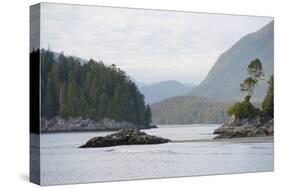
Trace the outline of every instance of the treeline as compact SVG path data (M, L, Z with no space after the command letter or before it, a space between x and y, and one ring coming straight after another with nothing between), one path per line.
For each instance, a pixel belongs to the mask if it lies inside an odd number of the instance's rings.
M240 85L240 89L241 91L246 93L246 95L243 101L239 102L237 102L231 106L228 110L228 114L232 116L233 115L237 118L254 118L258 116L265 116L273 118L274 116L274 76L272 75L271 74L270 78L267 83L268 83L268 89L265 97L262 103L262 109L260 109L254 106L250 101L253 95L255 87L257 86L258 82L263 80L264 76L262 62L258 59L253 59L249 64L247 68L248 76Z
M227 121L228 117L227 110L231 103L219 102L215 102L209 99L200 97L188 96L178 96L176 97L172 97L162 101L158 103L151 104L152 116L152 122L156 124L195 124L199 123L212 124L223 123Z
M42 117L51 118L55 116L59 116L64 118L75 117L89 118L95 120L99 120L103 118L109 118L118 121L128 121L140 125L149 125L151 120L150 106L146 105L145 106L144 97L137 88L135 84L130 79L125 72L118 68L113 63L110 67L100 61L90 60L86 63L80 63L79 59L72 56L66 56L62 53L58 55L49 50L42 49L40 51L41 65L41 97ZM38 52L33 52L33 54L40 53Z

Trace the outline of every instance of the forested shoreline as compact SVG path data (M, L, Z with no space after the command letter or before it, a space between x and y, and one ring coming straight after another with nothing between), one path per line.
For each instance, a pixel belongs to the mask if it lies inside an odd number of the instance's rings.
M116 127L120 128L149 128L152 120L152 124L214 124L227 122L229 117L228 110L232 103L213 101L207 98L191 96L175 96L150 105L145 103L144 95L140 91L136 85L125 72L115 65L106 65L101 61L96 61L92 59L85 61L77 57L64 55L64 53L56 53L50 50L43 49L31 52L31 56L40 55L41 67L41 129L46 132L50 131L77 130L112 130ZM261 106L261 104L255 104L255 106Z
M113 64L109 66L104 64L102 61L96 61L92 59L85 63L81 63L78 58L71 56L67 56L61 53L56 57L54 52L44 49L31 52L31 56L40 53L41 69L41 113L43 118L50 119L58 116L65 119L72 118L76 118L80 117L85 119L88 118L94 120L99 121L105 118L111 119L117 121L125 121L130 122L136 125L149 125L151 121L151 117L150 106L145 104L144 97L140 92L134 83L125 72L120 69Z
M273 136L274 132L274 75L271 75L268 81L267 80L268 87L267 91L261 106L261 109L254 106L251 101L254 91L255 87L257 86L258 82L263 80L265 75L263 72L263 66L261 61L257 58L254 58L249 64L247 68L248 77L244 79L244 81L240 83L240 90L246 94L243 101L237 102L230 106L228 110L228 115L230 116L229 121L224 124L220 127L215 130L213 134L219 134L214 138L227 138L246 137L269 136Z
M175 96L151 105L152 115L153 113L152 120L153 124L202 124L200 123L207 124L218 124L226 122L228 118L227 110L231 104L230 102L221 102L213 101L207 98L191 96Z

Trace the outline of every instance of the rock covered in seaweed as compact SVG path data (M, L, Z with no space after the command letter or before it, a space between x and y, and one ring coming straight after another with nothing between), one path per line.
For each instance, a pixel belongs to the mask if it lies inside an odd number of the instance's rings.
M108 135L104 137L95 137L86 142L87 143L79 147L81 148L102 147L116 146L119 145L127 145L148 144L157 144L166 143L170 141L169 139L159 137L146 134L145 132L142 132L138 129L123 129L118 132L113 134Z

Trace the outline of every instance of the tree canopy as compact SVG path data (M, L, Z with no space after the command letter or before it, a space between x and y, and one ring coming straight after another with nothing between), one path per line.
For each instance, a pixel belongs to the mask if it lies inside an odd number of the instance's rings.
M156 124L167 124L171 125L184 124L196 124L200 123L209 124L223 123L227 120L228 116L227 111L231 103L223 102L213 101L207 98L198 97L192 96L175 96L177 97L172 97L151 105L152 114L153 114L152 118L152 122Z
M106 65L101 61L90 60L86 63L81 64L78 58L70 56L66 56L62 53L57 56L52 51L43 49L40 51L41 59L41 98L42 116L48 118L56 116L60 116L64 118L75 117L91 118L89 119L99 120L103 118L110 118L119 121L125 120L140 125L148 125L151 120L151 116L150 107L145 105L144 98L134 83L125 72L118 68L113 64L109 66Z
M230 115L235 115L235 117L240 118L249 118L257 116L260 112L260 110L252 105L249 101L245 100L242 102L238 102L233 105L230 108L229 106L228 113Z
M262 104L262 109L265 115L267 115L271 117L274 117L274 77L272 74L270 78L268 81L268 90L266 95Z
M258 59L253 59L248 66L247 70L249 77L244 80L240 85L241 92L242 91L243 91L247 92L248 100L249 98L249 101L252 96L254 88L258 82L260 80L261 80L264 75L263 72L262 64L260 60Z
M228 110L228 114L230 115L234 115L239 118L250 118L254 117L258 115L262 115L269 116L273 118L273 109L274 105L273 96L273 89L274 85L273 80L273 74L270 78L268 82L268 90L263 102L262 103L262 111L251 104L250 99L253 93L254 88L260 79L261 80L264 75L263 73L262 64L260 60L258 59L254 59L249 64L247 69L249 77L244 80L241 84L240 87L241 91L246 91L247 93L246 97L245 97L244 101L233 104Z

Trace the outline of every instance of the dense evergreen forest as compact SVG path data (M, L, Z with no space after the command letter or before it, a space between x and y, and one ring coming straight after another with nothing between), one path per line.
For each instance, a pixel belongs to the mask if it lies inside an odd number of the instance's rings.
M231 104L226 102L219 102L213 101L207 98L191 96L175 96L177 97L172 97L151 105L151 110L153 115L152 118L152 122L156 124L195 124L199 123L212 124L223 123L227 121L228 117L227 110Z
M113 64L109 66L105 65L102 61L98 62L92 59L85 63L81 63L78 58L71 56L66 56L62 53L58 55L49 50L42 49L40 51L41 65L41 95L42 117L51 118L55 116L59 116L64 118L77 117L89 118L95 120L99 120L103 118L109 118L118 121L128 121L140 125L146 125L150 124L151 118L150 106L145 104L144 97L140 92L133 81L128 77L125 72L118 68ZM34 54L40 52L33 52Z

